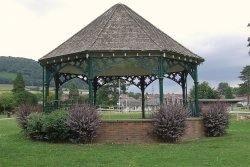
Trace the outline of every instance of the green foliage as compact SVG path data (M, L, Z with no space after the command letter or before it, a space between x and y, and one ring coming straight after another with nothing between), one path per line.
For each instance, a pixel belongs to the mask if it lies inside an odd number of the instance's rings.
M42 113L42 108L39 106L21 105L23 106L18 107L16 111L17 115L17 121L20 127L23 129L27 136L28 136L32 139L46 140L55 142L62 141L66 141L68 140L70 135L69 131L69 127L66 122L66 120L69 114L65 111L55 111L51 113L47 114Z
M233 94L238 95L236 96L240 95L239 91L239 87L233 87L232 90Z
M36 105L38 103L38 99L37 99L36 95L33 94L25 90L24 91L16 92L15 91L14 96L16 103L18 106L24 104Z
M23 74L24 80L27 85L42 85L42 80L41 82L42 74L42 67L35 61L30 59L13 57L8 57L0 56L0 72L1 70L0 77L0 83L5 84L12 84L13 80L14 80L13 75L14 74L18 72L20 72Z
M228 104L220 102L215 102L217 103L214 103L207 105L206 106L202 112L201 115L203 118L203 120L205 128L205 135L215 137L222 136L226 133L226 128L228 127L229 123L229 114L227 111Z
M231 99L235 97L233 97L233 93L232 89L227 82L223 82L219 83L217 90L221 96L223 96L227 99Z
M16 73L4 72L0 72L0 77L2 81L6 81L4 82L0 82L3 83L10 83L7 81L13 81L15 79L16 75Z
M96 136L97 135L97 131L100 125L100 117L95 107L92 107L86 104L84 104L82 105L76 106L72 108L67 119L67 123L69 126L70 127L71 141L74 142L88 143L92 141Z
M40 93L36 93L33 95L35 95L38 102L43 100L43 94L39 92Z
M42 129L43 127L43 122L45 117L43 113L33 112L35 113L31 113L27 118L27 128L25 130L26 135L30 137L31 139L35 139L42 140L44 138L45 134Z
M129 92L128 95L130 97L132 97L136 99L139 99L141 95L141 93L139 93Z
M78 89L83 89L88 90L88 84L85 82L84 82L81 80L77 78L73 78L75 79L72 79L62 85L62 88L65 88L67 91L67 88L69 88L71 84L75 84L76 85Z
M122 167L133 166L152 167L156 166L161 167L209 167L248 167L250 163L249 146L250 148L250 121L232 121L229 126L228 133L225 137L219 138L205 138L180 144L114 144L110 143L86 145L78 144L50 143L28 141L23 138L21 133L14 120L6 120L4 121L0 121L0 133L1 167L12 167L16 166L21 167L43 166L54 167L58 166L63 167L75 166L94 167L108 166L113 167L117 166Z
M4 112L5 111L7 110L8 111L12 110L15 106L16 105L16 101L15 101L13 93L9 92L5 92L7 93L2 93L0 97L0 112L2 108Z
M162 105L158 112L157 111L154 117L154 119L155 121L153 125L153 131L156 136L165 142L177 142L184 134L186 127L185 121L186 121L188 114L188 109L179 104L174 105L172 104L164 106L163 106Z
M37 97L33 94L25 90L25 84L21 73L17 73L17 77L15 79L13 83L13 90L12 90L14 94L14 98L16 102L17 106L24 104L30 104L34 105L38 103Z
M97 101L97 105L104 106L116 106L119 99L119 80L115 80L113 81L108 83L100 88L97 92L97 96L96 101ZM120 80L120 93L125 93L126 91L126 82L124 80Z
M234 98L233 94L232 89L233 88L229 87L225 90L225 98L228 99L233 99Z
M23 130L27 129L27 123L28 125L27 118L31 113L38 112L36 113L42 112L42 106L36 105L22 105L18 107L15 110L17 122L19 125Z
M25 90L25 85L22 74L18 72L16 77L13 83L13 90L12 90L14 93L19 92L21 92Z
M66 141L68 140L70 135L69 132L69 127L66 122L66 120L68 116L68 112L64 111L55 111L46 115L43 120L42 124L42 132L44 132L45 136L46 139L50 141L56 142L61 141Z
M97 105L106 106L114 106L116 105L118 101L118 97L119 95L117 91L113 91L113 90L108 87L110 86L105 85L101 87L97 92L97 98L96 96Z
M72 83L69 87L69 99L75 101L76 103L79 99L79 91L76 85L77 84Z
M55 92L53 91L49 91L49 95L47 101L49 103L50 103L55 100Z
M88 96L86 95L82 95L80 96L79 97L79 103L81 104L88 103Z
M21 72L23 75L24 80L26 84L26 85L33 86L42 86L42 68L37 61L31 59L15 57L10 57L0 56L0 84L12 84L14 79L17 72ZM79 79L73 79L62 85L64 86L61 87L68 87L71 83L75 83L78 87L79 88L83 89L87 89L87 84Z
M202 82L202 83L198 85L198 95L199 99L219 99L220 97L218 92L214 89L209 86L208 82L204 82L206 81ZM194 94L195 96L194 89L194 85L190 90L190 94L191 98L195 99L194 98Z
M246 65L240 73L242 74L238 77L244 82L238 85L240 86L239 93L241 95L243 95L248 97L248 106L250 103L250 65L247 65L247 67Z

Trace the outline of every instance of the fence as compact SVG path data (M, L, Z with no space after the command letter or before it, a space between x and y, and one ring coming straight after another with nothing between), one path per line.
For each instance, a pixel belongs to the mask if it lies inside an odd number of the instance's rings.
M47 103L45 106L45 112L50 112L59 109L64 110L68 110L77 104L80 105L82 104L76 101L70 100L66 100L68 101L52 101L51 103ZM137 111L138 112L133 111L129 112L128 111L126 112L122 110L118 110L117 108L113 107L105 107L97 106L97 110L102 113L105 113L106 115L110 115L113 113L119 114L120 113L127 114L125 113L130 113L132 119L133 118L134 118L133 113L142 113ZM188 107L188 108L190 112L190 114L189 112L190 117L198 117L200 113L195 110L195 106L194 102L190 101L185 105ZM147 113L148 117L152 116L152 113L158 110L151 110L153 111L146 110L146 115ZM129 118L128 114L127 116L123 116L126 118ZM137 116L136 116L136 118L140 118ZM141 114L137 114L138 115L140 115ZM136 114L134 114L135 116ZM159 109L159 106L158 107Z

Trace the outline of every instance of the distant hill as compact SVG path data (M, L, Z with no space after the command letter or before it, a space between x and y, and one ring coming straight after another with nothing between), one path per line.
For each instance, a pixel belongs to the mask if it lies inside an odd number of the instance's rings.
M30 86L42 86L42 68L37 61L31 59L16 57L14 57L0 56L0 84L12 84L17 72L21 72L24 78L25 84L25 85ZM72 79L72 80L63 85L63 87L68 87L69 83L74 83L81 89L87 89L87 84L78 79ZM53 86L53 82L52 81L51 86Z
M0 84L12 84L13 80L15 79L16 75L17 72L21 72L23 75L25 82L26 85L31 86L37 86L42 85L42 68L35 60L24 58L16 57L12 57L0 56Z

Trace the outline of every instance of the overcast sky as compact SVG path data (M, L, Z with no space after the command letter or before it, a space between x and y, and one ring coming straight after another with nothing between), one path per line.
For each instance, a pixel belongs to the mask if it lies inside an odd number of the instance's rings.
M155 0L151 1L139 0L0 0L0 56L10 56L30 58L36 60L43 56L59 45L73 35L115 4L120 2L126 5L160 29L195 53L201 56L206 60L199 68L199 82L208 81L212 87L217 87L219 82L227 82L232 86L236 86L241 82L238 77L243 67L250 64L250 57L248 54L250 47L247 48L247 39L250 35L250 27L246 27L250 21L250 14L249 10L250 4L250 0L165 0ZM168 89L172 87L167 85ZM175 90L174 86L172 90Z

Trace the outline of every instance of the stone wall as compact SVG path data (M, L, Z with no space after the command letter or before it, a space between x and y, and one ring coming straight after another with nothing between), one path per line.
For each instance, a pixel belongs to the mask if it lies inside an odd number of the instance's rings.
M101 123L100 132L96 139L95 138L94 143L148 143L158 143L161 142L156 139L152 134L152 122L154 122L150 119L143 119L145 120L139 119L141 120L103 120ZM187 129L184 136L181 139L181 141L187 141L194 140L200 138L204 136L204 130L203 126L202 119L198 118L189 118L187 121Z

